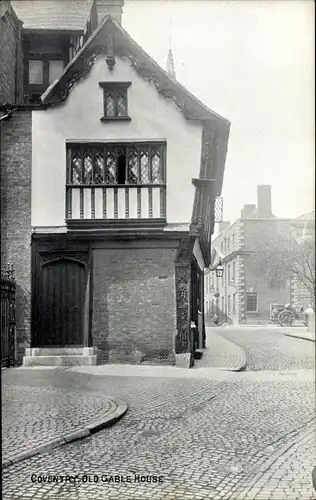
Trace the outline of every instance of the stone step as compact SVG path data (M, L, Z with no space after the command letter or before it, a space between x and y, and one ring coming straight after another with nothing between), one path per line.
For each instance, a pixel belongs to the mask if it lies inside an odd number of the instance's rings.
M89 366L96 365L97 357L96 355L58 355L40 356L24 356L23 361L23 366Z
M38 348L27 348L25 354L27 356L80 356L84 355L89 356L94 354L94 347L40 347Z
M203 355L204 350L202 349L196 349L194 353L194 359L201 359Z

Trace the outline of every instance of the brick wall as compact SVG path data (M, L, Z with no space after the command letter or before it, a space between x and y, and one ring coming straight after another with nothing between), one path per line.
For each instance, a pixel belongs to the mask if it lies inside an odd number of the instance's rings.
M23 98L23 91L20 87L22 83L22 63L21 30L18 19L16 17L10 6L0 20L0 97L0 104L15 103L16 101L16 92L18 96L17 102L21 102ZM18 82L16 87L16 74Z
M31 143L31 122L32 118L31 111L15 112L10 120L1 122L1 255L2 266L11 261L15 269L17 286L16 297L16 310L18 354L20 359L23 354L25 345L29 347L30 337L30 292L31 270Z
M174 338L176 331L175 285L175 264L176 248L155 248L155 241L152 248L131 247L126 244L126 248L108 249L94 249L94 304L92 333L94 345L98 347L98 363L127 362L134 363L149 362L174 364Z

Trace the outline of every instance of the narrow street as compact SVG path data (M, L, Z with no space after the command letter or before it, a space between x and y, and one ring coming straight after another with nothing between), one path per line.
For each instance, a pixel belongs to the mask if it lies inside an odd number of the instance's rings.
M261 500L276 499L310 500L315 497L311 480L311 472L315 462L314 434L315 430L314 389L314 343L287 337L278 329L236 328L208 329L208 348L203 357L192 370L146 367L96 367L92 370L79 368L65 370L25 369L5 370L2 375L5 395L13 387L35 391L46 386L54 390L80 392L83 399L101 395L124 400L129 406L127 414L116 424L89 437L7 467L3 472L3 500L32 499L102 500L157 499L204 499ZM43 476L78 476L74 482L50 482ZM232 371L240 362L244 351L248 364L246 370L239 373ZM123 476L123 480L109 482L110 476ZM157 482L143 476L161 476ZM22 412L25 401L21 401Z
M315 363L315 344L310 342L289 337L284 335L284 329L275 327L270 328L268 327L262 328L258 327L254 328L221 328L220 335L226 339L238 345L244 349L247 359L247 371L280 370L314 369Z

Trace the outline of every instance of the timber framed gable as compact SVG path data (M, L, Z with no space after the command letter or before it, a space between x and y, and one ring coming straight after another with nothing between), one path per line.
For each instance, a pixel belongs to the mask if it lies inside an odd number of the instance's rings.
M190 235L199 237L202 251L207 266L210 262L210 243L214 228L214 207L216 198L221 192L230 126L230 122L205 106L178 82L173 79L129 36L127 32L110 17L106 17L88 39L75 57L69 64L59 79L49 87L42 97L43 104L49 106L57 105L66 100L74 85L81 79L88 75L98 56L104 55L106 64L111 72L115 71L115 58L119 57L129 61L132 67L143 79L153 85L161 96L172 101L176 105L187 120L196 120L203 123L201 160L199 178L192 181L195 187L194 205L191 218ZM102 122L109 118L101 118Z

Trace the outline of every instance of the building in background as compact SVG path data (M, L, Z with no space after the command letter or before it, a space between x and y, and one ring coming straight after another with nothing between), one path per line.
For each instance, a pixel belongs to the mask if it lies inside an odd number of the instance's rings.
M43 0L31 1L1 1L1 77L1 134L2 262L13 262L17 284L17 337L19 357L25 356L25 364L132 362L174 363L178 360L192 360L192 349L204 346L204 268L209 266L211 242L214 226L214 204L222 189L230 122L205 106L176 81L172 53L168 57L168 72L163 70L124 30L121 22L124 0ZM192 321L198 331L198 338L192 339Z
M302 253L303 261L302 263L303 267L302 271L305 275L311 273L312 280L307 281L298 275L294 276L291 282L291 295L293 303L305 308L312 307L315 311L315 289L312 282L313 280L315 285L315 211L312 211L301 216L295 219L291 222L293 236L303 249Z
M219 233L212 243L212 269L221 258L224 269L223 278L216 278L215 272L205 271L205 308L207 320L210 322L215 313L232 324L252 324L269 322L271 318L271 311L273 304L281 304L292 303L293 305L306 307L314 301L311 294L297 277L289 273L281 256L290 252L291 241L299 241L314 234L315 216L314 212L295 219L281 219L274 216L272 212L271 199L271 187L267 185L260 185L257 189L257 205L244 205L240 218L233 223L225 222L219 225Z

